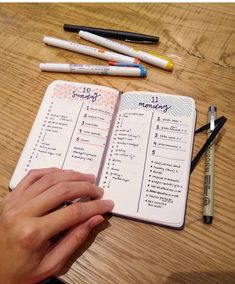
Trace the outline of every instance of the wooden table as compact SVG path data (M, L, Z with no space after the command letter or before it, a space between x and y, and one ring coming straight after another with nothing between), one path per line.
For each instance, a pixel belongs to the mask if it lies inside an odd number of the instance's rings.
M202 221L202 203L204 179L204 159L202 159L191 176L185 228L182 232L116 217L112 217L94 232L84 246L74 256L66 268L72 267L62 279L69 283L226 283L235 283L235 202L234 173L235 157L234 153L235 137L235 86L234 82L235 52L235 4L229 4L109 4L100 4L96 3L82 4L43 3L39 4L4 4L0 3L0 73L1 77L0 90L0 172L1 198L8 193L8 184L36 114L47 85L54 80L59 79L89 83L93 83L110 86L124 91L135 90L157 91L190 96L195 99L198 111L197 128L206 122L208 106L213 103L217 106L219 115L224 115L229 119L220 136L216 150L215 204L214 221L212 225L205 225ZM75 34L63 31L63 23L70 23L133 31L160 36L161 43L157 45L129 45L170 57L175 63L175 70L171 73L146 64L148 75L145 79L136 78L47 73L40 72L38 65L42 62L71 62L93 64L106 64L101 60L47 46L42 43L42 36L49 35L86 44ZM206 137L202 134L195 137L194 154L198 151Z

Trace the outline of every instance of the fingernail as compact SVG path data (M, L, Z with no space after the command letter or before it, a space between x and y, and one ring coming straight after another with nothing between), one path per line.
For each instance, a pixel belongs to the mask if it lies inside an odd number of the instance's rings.
M85 176L84 174L85 178L91 182L95 182L96 176L93 174L85 174Z
M99 192L100 196L103 196L104 191L103 188L99 187L97 187L97 191Z
M104 221L104 218L101 216L94 216L96 217L92 218L89 224L89 226L91 229L95 227Z
M111 200L103 200L106 204L106 206L108 210L112 210L114 206L114 202Z

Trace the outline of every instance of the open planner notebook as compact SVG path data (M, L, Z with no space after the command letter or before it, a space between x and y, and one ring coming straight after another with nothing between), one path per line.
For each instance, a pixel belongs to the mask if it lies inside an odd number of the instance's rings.
M29 170L35 168L55 167L74 170L86 173L94 173L97 177L97 184L104 189L104 198L111 199L116 203L112 213L118 215L181 229L184 224L194 133L196 115L194 99L188 97L151 92L137 91L122 93L115 89L97 85L60 81L55 81L49 85L20 158L10 182L10 188L14 189L18 183Z

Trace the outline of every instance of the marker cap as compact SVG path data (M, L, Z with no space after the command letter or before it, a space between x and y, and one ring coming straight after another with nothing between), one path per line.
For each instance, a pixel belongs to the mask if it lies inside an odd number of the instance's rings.
M166 66L166 70L171 71L172 71L174 67L174 63L170 60L168 60L168 62Z
M120 66L139 68L140 70L140 76L142 77L146 77L147 73L147 71L145 67L143 65L139 64L127 63L121 62L109 61L108 64L112 66Z

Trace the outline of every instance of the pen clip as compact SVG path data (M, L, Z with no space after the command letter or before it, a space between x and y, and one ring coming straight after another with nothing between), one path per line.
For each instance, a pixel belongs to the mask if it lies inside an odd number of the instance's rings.
M215 106L211 106L210 109L210 131L213 131L215 128L216 111L216 107Z
M107 63L111 66L129 67L134 68L139 68L140 70L140 75L141 77L145 77L147 73L147 71L145 67L143 65L135 63L118 62L113 61L110 61Z
M156 43L154 41L142 40L137 41L139 40L135 40L125 39L125 42L135 43L150 44Z

